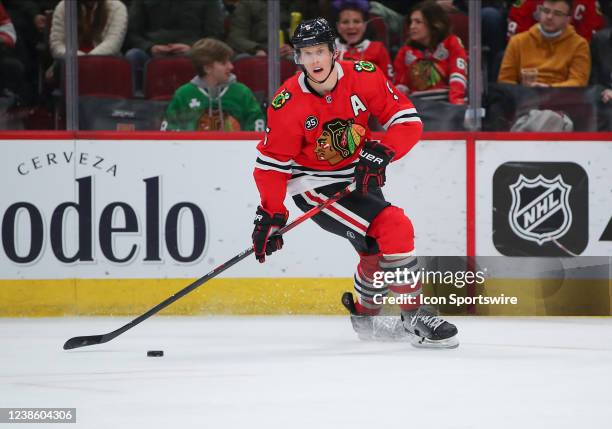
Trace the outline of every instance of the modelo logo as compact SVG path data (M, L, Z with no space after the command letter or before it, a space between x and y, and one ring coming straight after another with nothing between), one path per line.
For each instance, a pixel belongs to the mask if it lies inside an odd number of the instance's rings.
M62 202L53 210L49 227L51 248L56 258L63 263L93 262L94 245L93 238L94 220L92 194L92 176L75 179L78 185L78 202ZM31 263L40 257L45 247L45 227L41 211L33 204L25 201L15 203L9 206L2 217L2 244L7 257L12 261L19 264ZM165 215L164 232L165 245L170 258L182 263L189 263L198 260L204 252L207 234L204 214L196 204L189 202L180 202L173 205ZM120 234L138 233L142 230L135 211L127 202L116 201L106 205L101 212L97 229L97 235L102 253L107 260L117 263L126 263L133 260L138 250L138 244L132 244L124 255L118 255L114 245L115 238ZM161 262L160 235L160 177L144 178L145 198L144 246L145 252L144 261L153 262ZM75 211L78 218L78 243L76 251L68 255L65 244L67 232L65 226L65 220L68 210ZM189 217L183 215L186 211L190 213L194 233L191 251L187 254L181 254L180 232ZM18 243L16 237L18 218L23 212L27 213L30 228L29 243ZM123 214L125 221L122 227L113 226L113 218L119 214ZM19 254L18 249L28 248L27 254Z

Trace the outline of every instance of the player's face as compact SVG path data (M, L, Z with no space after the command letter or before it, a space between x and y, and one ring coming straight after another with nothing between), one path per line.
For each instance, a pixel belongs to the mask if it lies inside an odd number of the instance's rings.
M298 57L299 63L303 65L309 75L318 80L322 80L326 78L330 72L333 59L333 54L330 50L328 44L320 44L306 47L300 49L299 58Z
M357 11L348 9L340 12L339 19L337 25L337 30L341 37L349 44L356 44L362 40L366 29L366 24L363 17L363 14Z
M539 20L540 24L545 31L550 32L556 32L564 29L570 21L570 7L564 2L559 2L545 1L540 7L538 11L540 15Z
M205 66L206 75L213 83L217 85L226 83L229 81L233 67L232 63L228 60L222 62L216 61L209 65Z
M428 45L430 40L430 33L426 23L426 21L421 12L422 11L415 11L411 14L410 19L409 34L412 41L425 45Z

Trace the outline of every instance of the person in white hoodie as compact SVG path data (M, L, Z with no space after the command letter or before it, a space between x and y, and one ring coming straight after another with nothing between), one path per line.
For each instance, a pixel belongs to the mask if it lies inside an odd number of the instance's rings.
M78 11L78 55L120 55L128 24L128 15L126 6L120 0L76 0ZM52 56L56 59L62 58L66 54L65 13L65 0L62 0L54 10L49 43Z

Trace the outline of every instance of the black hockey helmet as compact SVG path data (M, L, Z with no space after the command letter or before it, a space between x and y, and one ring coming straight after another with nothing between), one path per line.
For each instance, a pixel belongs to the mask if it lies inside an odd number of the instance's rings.
M319 17L320 18L311 19L303 21L298 25L291 39L291 43L296 50L305 47L325 43L329 44L330 51L334 52L334 44L335 34L326 19Z

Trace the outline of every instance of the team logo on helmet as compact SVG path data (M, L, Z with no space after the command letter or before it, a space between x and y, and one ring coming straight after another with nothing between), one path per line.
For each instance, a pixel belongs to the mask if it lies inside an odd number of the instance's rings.
M569 196L572 186L565 183L560 174L551 180L545 178L540 174L534 179L528 179L521 174L516 182L509 187L512 194L512 205L508 216L510 225L514 233L523 239L536 242L540 245L548 241L552 241L561 237L567 233L572 223L572 213L569 203Z
M363 71L368 72L373 72L376 70L376 66L372 63L367 61L360 60L362 61L355 62L354 65L354 69L359 72Z
M352 156L356 151L365 135L365 127L355 123L353 119L346 120L340 119L334 119L323 124L323 131L316 140L316 145L314 151L318 160L323 161L327 161L332 165L338 164L339 162Z
M291 94L285 89L282 90L282 91L275 96L271 103L272 109L277 110L284 106L289 99L291 98Z

